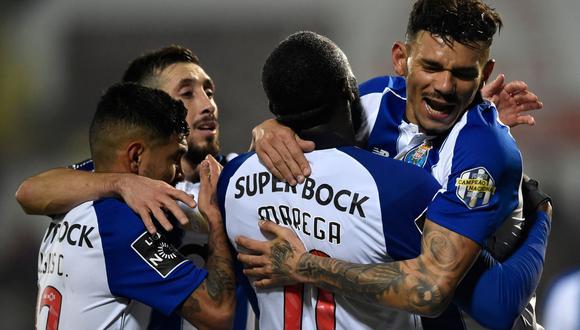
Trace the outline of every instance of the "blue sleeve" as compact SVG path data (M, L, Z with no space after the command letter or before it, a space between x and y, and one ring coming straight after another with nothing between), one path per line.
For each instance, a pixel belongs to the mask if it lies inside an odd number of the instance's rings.
M153 236L148 233L139 217L124 203L115 199L104 199L94 203L98 222L106 268L109 288L112 294L139 301L167 315L175 311L190 294L200 285L207 275L206 271L196 267L184 257L160 234Z
M406 85L405 78L398 76L380 76L368 80L364 82L359 85L359 91L360 97L372 93L381 93L387 88L397 91L398 94L404 97L406 94Z
M535 221L522 245L507 259L503 263L499 263L484 251L460 284L454 297L454 302L481 324L492 329L509 329L529 301L539 282L541 276L551 224L546 213L537 211Z
M437 194L430 206L427 215L428 219L461 235L469 238L484 247L486 240L518 206L519 200L519 189L522 177L522 164L521 155L506 126L498 124L496 118L497 114L494 107L490 107L470 110L466 117L466 123L456 136L456 141L454 146L450 173L443 191ZM451 143L455 137L452 132L445 143Z

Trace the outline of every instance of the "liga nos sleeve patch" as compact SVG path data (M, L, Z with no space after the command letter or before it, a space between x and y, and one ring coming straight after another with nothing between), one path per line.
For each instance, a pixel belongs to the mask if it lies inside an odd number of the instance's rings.
M182 263L187 262L187 260L177 249L167 242L165 238L158 233L154 235L145 232L135 240L131 245L132 249L152 268L161 276L165 278Z
M472 209L487 206L492 196L496 190L495 181L485 167L478 167L476 168L470 169L463 172L461 174L456 180L456 195L468 208Z

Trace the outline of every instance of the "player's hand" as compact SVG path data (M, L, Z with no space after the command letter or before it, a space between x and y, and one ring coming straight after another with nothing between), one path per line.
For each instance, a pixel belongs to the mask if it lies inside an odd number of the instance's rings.
M170 213L177 219L180 224L184 225L188 225L188 219L186 215L176 202L180 201L188 206L194 208L196 204L193 197L181 191L162 181L132 174L122 174L121 178L118 182L118 187L116 190L130 208L140 216L148 232L152 234L156 234L156 228L151 217L154 217L163 228L168 231L172 230L173 226L166 216L166 211Z
M522 124L526 124L532 126L536 123L533 116L529 114L529 111L543 109L543 104L535 94L529 90L527 84L522 81L513 81L505 84L505 78L504 74L499 74L494 80L482 88L482 96L487 99L493 102L497 107L501 121L508 126L513 127Z
M217 201L216 193L217 189L217 184L222 167L217 160L210 155L207 155L204 161L200 165L200 188L198 200L199 204L198 207L200 212L206 220L207 220L211 230L222 223L221 213Z
M534 213L539 211L547 214L550 220L552 219L552 201L551 197L542 190L539 185L539 182L535 180L524 174L522 182L522 187L524 214L526 218L533 216Z
M287 228L282 227L270 221L260 220L259 223L260 228L268 237L273 236L269 241L261 241L255 240L242 236L236 237L236 243L240 250L248 251L238 253L238 260L245 265L244 274L249 277L257 279L253 282L255 287L259 288L283 286L299 283L303 283L307 280L301 277L297 269L300 258L306 253L304 246L294 232Z
M251 150L255 150L260 160L278 179L293 185L297 183L303 183L306 177L310 175L311 171L310 166L303 153L314 150L315 145L312 141L302 140L289 128L279 123L274 119L270 119L255 127L252 132L252 141Z

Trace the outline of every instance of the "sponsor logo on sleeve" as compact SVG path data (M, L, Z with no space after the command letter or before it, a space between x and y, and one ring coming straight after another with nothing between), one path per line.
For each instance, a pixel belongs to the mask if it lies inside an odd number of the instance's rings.
M182 255L158 233L154 235L145 232L135 240L131 245L132 249L151 267L161 276L165 278L180 265L185 262L187 262L186 258Z
M389 152L385 150L378 147L373 147L372 150L373 153L384 157L389 157Z
M473 169L467 170L461 173L460 177L456 179L456 195L469 209L483 207L488 205L492 195L495 193L496 189L494 180L485 167L478 167Z

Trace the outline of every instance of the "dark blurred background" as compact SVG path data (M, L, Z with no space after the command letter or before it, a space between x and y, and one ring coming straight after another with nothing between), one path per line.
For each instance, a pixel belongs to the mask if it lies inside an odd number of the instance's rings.
M300 30L312 30L328 36L340 45L348 56L356 75L361 82L373 76L391 73L390 47L395 40L403 38L411 2L370 0L347 1L325 0L264 1L208 0L176 0L168 2L148 0L113 1L33 0L3 0L0 4L0 213L2 224L0 235L0 293L0 323L4 329L29 329L33 327L36 289L36 258L38 245L49 218L25 215L14 199L14 193L22 180L45 169L69 164L88 157L88 126L98 99L103 90L118 80L129 61L146 50L177 43L190 48L199 55L203 66L217 84L217 100L220 110L221 136L223 152L240 152L248 149L252 127L269 116L260 83L261 66L271 49L288 34ZM580 227L578 199L580 184L580 40L580 22L574 17L580 10L580 2L574 0L489 1L503 16L505 25L491 52L496 61L495 73L504 72L509 80L522 79L543 99L545 109L535 114L537 122L536 127L518 127L512 130L522 150L526 172L541 181L543 187L555 199L555 216L544 274L538 290L538 303L542 306L549 283L560 273L580 267Z

